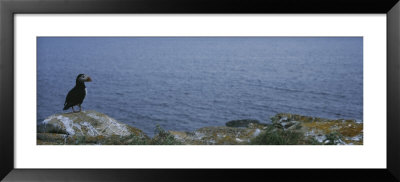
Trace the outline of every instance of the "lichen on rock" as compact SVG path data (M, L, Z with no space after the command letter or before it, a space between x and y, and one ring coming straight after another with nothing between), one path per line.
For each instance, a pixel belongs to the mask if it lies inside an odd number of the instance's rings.
M258 136L262 131L266 129L266 126L257 124L249 124L248 127L244 128L230 127L222 126L204 127L191 132L169 131L176 139L182 143L192 145L241 145L248 144L251 138Z
M82 144L75 141L84 140L84 142L94 144L101 144L101 142L108 138L108 139L117 136L121 138L125 137L134 136L141 138L146 138L147 136L140 130L118 121L104 114L94 111L81 111L83 112L55 114L47 118L37 126L38 131L37 144ZM60 137L64 137L64 143L62 143Z
M37 132L37 145L60 145L67 144L78 145L82 144L107 145L212 145L316 145L363 145L363 123L347 119L341 119L333 120L322 118L305 116L287 113L280 113L271 118L272 124L261 123L257 120L248 119L228 121L224 126L212 126L204 127L191 131L166 131L159 126L156 127L156 133L154 137L150 138L144 134L141 130L118 121L104 114L94 111L82 111L84 112L72 113L54 114L46 119L38 125Z
M272 123L275 127L280 128L284 130L291 130L300 132L304 133L305 137L312 138L324 144L328 144L363 145L363 123L354 120L348 119L341 119L331 120L323 118L314 117L310 117L299 115L287 113L280 113L271 118Z

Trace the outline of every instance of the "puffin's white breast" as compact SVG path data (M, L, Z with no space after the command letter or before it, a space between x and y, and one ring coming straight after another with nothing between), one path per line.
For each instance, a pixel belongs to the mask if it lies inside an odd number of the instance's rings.
M87 88L85 88L85 95L87 95Z

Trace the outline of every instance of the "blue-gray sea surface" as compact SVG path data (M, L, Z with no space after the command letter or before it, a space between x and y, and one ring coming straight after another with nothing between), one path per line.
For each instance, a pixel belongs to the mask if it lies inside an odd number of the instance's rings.
M38 37L37 42L37 122L41 121L52 114L66 112L62 110L66 95L70 89L74 87L76 77L80 72L90 76L94 82L86 83L88 94L83 103L83 110L95 110L140 129L152 136L157 124L168 130L190 131L207 126L219 126L230 120L245 119L257 119L263 122L270 122L270 117L278 113L284 112L335 119L341 118L363 120L363 37L333 37L329 38L293 37L134 37L126 38L54 37Z

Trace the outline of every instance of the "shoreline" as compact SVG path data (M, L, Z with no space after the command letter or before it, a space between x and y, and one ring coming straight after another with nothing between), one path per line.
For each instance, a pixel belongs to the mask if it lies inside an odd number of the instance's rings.
M125 122L128 121L132 121L129 119L123 120L116 119L117 121L121 121L121 123L128 125L128 126L141 129L147 136L154 137L156 134L156 128L157 126L166 127L165 125L161 126L160 123L155 122L155 123L156 124L152 123L154 126L152 130L148 131L144 130L137 126L135 126L134 122ZM271 125L273 124L271 118L272 118L278 114L284 114L282 113L277 113L269 118L264 120L253 118L245 118L235 119L238 120L257 120L259 123L267 125ZM168 129L171 131L183 131L181 132L189 131L193 131L206 127L210 127L210 125L205 125L203 126L195 127L191 129L181 129L183 130L175 129ZM316 118L324 118L324 119L333 121L334 120L347 120L339 117L326 119L325 117L315 116L308 116L299 114L295 114L293 115L307 116L305 117ZM218 121L219 124L213 125L211 126L225 126L226 123L236 120L227 120L225 121ZM361 119L349 119L352 120L356 123L363 124L364 121ZM41 125L49 116L47 118L41 119L37 119L37 125ZM64 113L56 113L59 114L70 114L73 112L66 112ZM95 111L93 110L87 110L90 111ZM293 114L291 113L285 113L288 114Z
M37 144L40 145L363 145L363 123L353 119L337 119L335 120L288 113L279 113L271 118L271 123L262 123L257 120L252 119L234 120L226 122L224 126L209 126L200 128L193 131L166 131L158 125L155 127L156 133L151 138L141 130L130 125L116 120L104 114L94 111L85 111L78 113L63 113L50 116L37 125Z

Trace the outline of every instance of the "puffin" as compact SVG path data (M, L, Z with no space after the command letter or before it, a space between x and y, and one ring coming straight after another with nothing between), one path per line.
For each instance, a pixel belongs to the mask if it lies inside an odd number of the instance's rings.
M82 110L81 105L87 93L85 82L91 82L92 80L90 77L84 74L79 74L76 79L76 83L75 87L70 90L67 95L65 101L63 110L67 110L68 109L71 107L73 112L75 112L74 107L74 106L78 105L79 107L79 112Z

